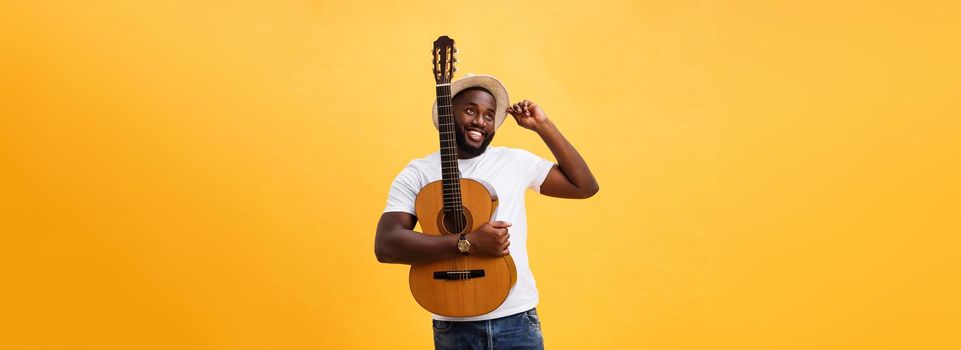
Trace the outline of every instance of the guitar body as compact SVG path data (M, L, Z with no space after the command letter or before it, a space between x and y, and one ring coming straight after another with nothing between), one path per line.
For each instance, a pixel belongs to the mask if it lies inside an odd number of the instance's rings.
M511 256L497 257L479 256L471 254L429 263L411 265L409 277L410 289L417 302L423 307L434 314L451 317L465 317L482 315L491 312L502 304L516 281L516 269ZM449 232L447 227L459 227L444 223L460 220L465 234L473 231L492 219L498 203L496 195L492 188L480 181L469 179L459 179L462 198L463 214L460 219L445 213L442 181L431 182L419 191L415 204L416 215L425 234L432 235L460 234L462 232ZM457 275L464 277L452 278L448 276Z

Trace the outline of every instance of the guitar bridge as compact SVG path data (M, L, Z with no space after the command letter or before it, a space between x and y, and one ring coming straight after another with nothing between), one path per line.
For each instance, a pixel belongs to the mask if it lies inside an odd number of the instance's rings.
M464 280L474 278L484 277L485 273L483 269L476 269L474 270L446 271L438 271L434 272L433 278L436 280Z

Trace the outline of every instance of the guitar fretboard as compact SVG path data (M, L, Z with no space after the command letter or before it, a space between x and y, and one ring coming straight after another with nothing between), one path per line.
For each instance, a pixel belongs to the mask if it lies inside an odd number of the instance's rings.
M462 201L460 187L460 175L459 166L457 158L457 147L455 133L455 124L453 119L452 100L450 85L446 83L436 85L438 113L438 124L440 137L442 178L444 203L444 211L449 212L462 212Z

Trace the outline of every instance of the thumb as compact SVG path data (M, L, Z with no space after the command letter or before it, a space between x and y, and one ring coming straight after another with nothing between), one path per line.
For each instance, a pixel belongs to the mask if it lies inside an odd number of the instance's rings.
M491 226L495 228L506 228L511 226L512 225L510 222L502 221L491 221Z

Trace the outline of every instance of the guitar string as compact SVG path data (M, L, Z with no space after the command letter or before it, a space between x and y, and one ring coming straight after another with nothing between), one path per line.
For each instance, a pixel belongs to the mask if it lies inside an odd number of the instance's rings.
M460 195L459 166L454 171L449 174L446 172L442 173L442 179L445 175L449 175L448 180L449 186L453 192L451 197L452 203L447 202L447 196L443 196L445 199L445 206L450 204L451 206L448 211L448 215L454 215L454 222L456 234L462 232L465 225L462 208L459 208L457 204L461 201ZM442 130L446 135L450 135L455 132L453 120L452 103L447 103L451 97L450 85L449 84L441 87L444 105L439 112L443 112L444 121ZM460 271L461 255L451 259L451 271ZM449 136L445 139L442 134L441 141L442 149L450 149L452 145L447 144L452 141ZM442 162L452 163L457 162L456 157L454 153L453 159L442 159ZM461 279L467 278L462 273L456 276ZM452 156L448 151L448 158Z

